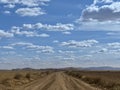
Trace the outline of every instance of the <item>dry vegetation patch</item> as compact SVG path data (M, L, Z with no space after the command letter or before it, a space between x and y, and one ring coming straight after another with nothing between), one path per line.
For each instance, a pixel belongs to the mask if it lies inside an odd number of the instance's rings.
M0 90L2 89L3 90L13 90L13 88L21 86L31 82L40 78L44 78L43 77L50 74L51 73L53 72L47 71L34 71L36 70L30 71L25 71L19 70L21 71L1 71L0 74Z
M85 81L85 82L90 84L94 86L102 88L104 90L120 90L120 72L118 71L66 71L67 74L80 79L83 81Z

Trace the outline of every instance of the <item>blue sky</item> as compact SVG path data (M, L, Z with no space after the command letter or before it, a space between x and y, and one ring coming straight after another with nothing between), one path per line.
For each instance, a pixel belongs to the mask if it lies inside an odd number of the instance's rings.
M120 61L120 4L120 0L0 0L0 69L25 68L23 67L40 68L48 68L71 67L85 67L108 66L119 67Z

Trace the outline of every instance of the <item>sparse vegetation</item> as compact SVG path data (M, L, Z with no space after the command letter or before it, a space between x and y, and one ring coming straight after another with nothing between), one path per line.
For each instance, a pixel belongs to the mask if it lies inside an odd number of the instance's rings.
M18 70L16 71L0 71L0 88L3 87L8 88L6 89L8 90L8 89L13 90L12 88L26 84L31 82L39 78L41 78L53 72L45 71L34 70L28 71L30 70L26 71L28 70Z
M120 90L120 78L119 80L120 76L120 72L118 71L66 71L67 74L80 79L85 82L97 87L102 88L104 90Z
M31 74L29 73L28 72L25 76L26 78L30 80L31 78Z
M23 75L21 74L16 74L14 77L14 79L18 79L19 80L23 78Z
M120 90L120 71L78 71L72 70L69 70L65 71L65 73L71 76L79 79L95 87L102 88L102 90ZM21 71L17 70L19 71L0 71L0 87L2 86L12 88L19 86L24 85L38 79L38 78L42 78L54 72L57 72L53 70L54 71L46 70L41 70L43 71L35 70L28 71L22 70L24 71L20 70Z

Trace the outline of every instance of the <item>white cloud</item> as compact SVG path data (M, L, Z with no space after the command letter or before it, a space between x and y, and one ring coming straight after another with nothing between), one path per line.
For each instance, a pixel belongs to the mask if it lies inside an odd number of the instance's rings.
M119 36L120 34L120 32L109 32L105 34L108 34L106 35L113 36Z
M11 46L0 46L0 48L5 49L15 49Z
M38 52L41 53L54 53L53 47L49 46L44 46L36 45L32 43L21 42L15 43L8 45L10 46L14 46L12 47L19 46L23 47L23 49L25 49L35 51L38 53Z
M33 31L24 31L20 29L22 28L14 26L13 26L11 30L11 32L17 35L25 35L27 37L41 37L46 38L44 37L49 37L51 36L45 33L39 34L37 32Z
M92 20L91 18L91 21L87 22L79 22L79 27L78 25L77 29L82 30L94 31L98 30L96 31L120 31L119 27L120 29L120 22L118 21L106 21L100 22L96 20Z
M61 32L66 35L70 35L72 33L67 31L65 32Z
M27 30L31 29L35 29L34 28L32 24L23 24L23 29L29 29Z
M45 14L45 13L42 9L38 7L33 7L35 8L20 8L16 10L16 13L22 16L37 16Z
M61 44L62 46L75 47L75 48L78 47L89 47L93 46L93 45L98 43L98 41L94 40L89 40L79 41L71 40L67 42L62 42Z
M23 24L23 26L21 27L13 26L11 29L11 33L15 34L16 35L25 35L27 37L50 37L50 35L46 33L43 33L39 34L39 30L54 31L60 31L64 33L62 34L71 34L71 32L67 32L74 29L74 25L72 24L64 24L58 23L55 25L44 24L40 23L35 23L37 24Z
M51 1L49 0L0 0L0 4L2 4L4 8L7 8L12 9L14 10L12 11L16 10L15 12L16 13L19 15L24 16L37 16L41 15L46 14L42 8L40 7L43 6L47 6L47 3ZM19 5L19 8L16 9L18 10L14 9L13 9L16 5ZM23 7L24 5L24 9Z
M120 6L120 2L119 1L105 0L94 0L94 3L89 6L82 11L82 14L79 19L76 20L76 22L80 25L78 26L80 30L101 30L116 31L120 31L119 29L120 27L120 8L119 10ZM101 5L98 3L102 3Z
M15 55L17 53L13 51L5 51L7 52L3 52L0 54L5 55Z
M41 29L51 31L64 31L73 30L74 29L74 25L72 24L66 24L58 23L55 25L45 24L39 23L35 23L37 24L23 24L23 28L26 27L24 28L31 29Z
M63 60L75 60L75 58L71 57L64 57ZM66 64L68 64L70 63L65 61Z
M111 0L94 0L94 5L100 3L111 3L115 1Z
M7 4L11 4L15 5L16 4L23 5L29 7L33 7L43 5L47 5L44 3L49 2L51 1L49 0L0 0L0 3Z
M43 34L40 34L37 36L42 37L49 37L51 36L45 33L41 33Z
M35 45L32 45L25 47L30 50L35 50L40 53L54 53L53 47L47 46L43 46Z
M12 12L8 11L4 11L4 14L10 14Z
M19 0L0 0L0 3L8 4L13 3L14 4L19 2Z
M5 37L5 38L14 37L14 34L13 33L5 32L4 30L0 30L0 38Z
M16 6L13 4L9 4L4 6L6 8L14 8Z
M59 43L59 41L58 40L54 40L53 43Z
M59 50L58 52L61 54L67 55L65 54L70 55L74 53L74 51L67 51Z
M24 5L31 7L36 6L45 5L45 3L51 1L49 0L21 0L21 3Z
M29 46L34 45L32 43L20 42L16 43L10 44L10 46Z
M103 53L108 52L108 49L106 48L102 48L102 49L97 52L99 53Z
M115 56L114 55L118 55L116 56L120 55L120 42L114 42L110 43L102 44L96 47L96 49L92 49L91 53L94 54L96 54L101 55L99 54L104 55L112 55L111 57Z
M109 46L112 48L120 48L120 43L118 42L114 42L112 43L108 43L108 47Z
M48 30L55 31L62 31L73 30L74 28L73 24L64 24L58 23L55 25L43 25L44 27L43 28ZM39 24L38 25L39 27Z

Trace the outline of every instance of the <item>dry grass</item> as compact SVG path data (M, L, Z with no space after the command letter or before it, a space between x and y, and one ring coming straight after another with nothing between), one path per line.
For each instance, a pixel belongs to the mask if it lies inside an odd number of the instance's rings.
M94 86L102 88L104 90L120 90L120 71L66 71L67 74L72 76L75 77L76 77Z
M31 70L19 70L17 71L0 71L0 88L3 87L4 87L11 90L13 88L18 87L16 86L21 86L25 84L29 83L39 78L41 78L53 72L49 71L47 71L33 70L29 71Z

